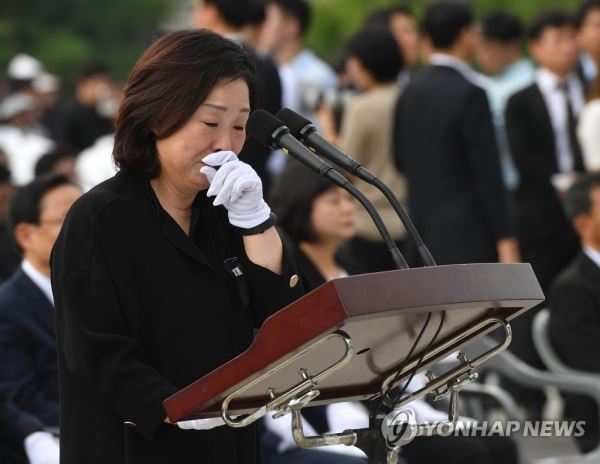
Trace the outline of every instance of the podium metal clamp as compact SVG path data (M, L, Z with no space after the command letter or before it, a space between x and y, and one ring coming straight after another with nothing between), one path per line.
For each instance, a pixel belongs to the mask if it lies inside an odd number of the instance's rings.
M319 395L317 388L318 384L335 372L349 363L354 353L352 341L349 335L341 331L337 331L328 335L312 345L306 347L284 362L273 369L268 371L226 397L221 405L221 415L225 423L231 427L238 428L247 426L259 419L269 412L275 412L276 418L281 417L292 411L292 407L302 408ZM234 417L229 414L229 408L232 401L278 371L288 366L304 355L332 339L339 339L343 341L345 348L343 356L335 363L315 375L311 376L306 369L302 369L298 372L303 381L278 396L273 388L269 388L266 392L271 400L250 414L243 416Z
M478 366L504 350L510 345L512 338L512 331L510 325L502 319L492 318L478 323L458 337L440 345L427 354L422 362L427 362L431 357L450 349L456 342L477 332L491 325L504 328L504 340L494 347L471 360L466 357L463 353L459 353L458 358L461 363L436 379L431 373L427 374L429 382L422 388L402 398L393 404L395 408L401 407L427 394L432 393L435 401L441 399L449 394L458 393L467 384L477 379L479 375L473 370ZM381 392L386 391L396 374L394 373L383 380ZM405 369L405 373L415 368L418 361L414 360Z

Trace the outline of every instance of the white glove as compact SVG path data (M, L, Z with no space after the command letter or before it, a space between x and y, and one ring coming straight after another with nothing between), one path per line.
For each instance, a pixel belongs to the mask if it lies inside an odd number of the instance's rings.
M31 434L24 439L24 446L30 464L59 464L59 445L56 439L48 432L39 431Z
M184 421L176 422L176 425L180 428L186 430L192 429L195 430L208 430L225 425L225 423L221 417L215 417L213 418L199 419Z
M271 210L263 198L262 183L258 175L250 165L239 160L233 151L220 151L206 156L202 162L210 166L204 166L200 170L211 183L206 196L215 196L214 206L223 205L228 211L229 222L234 226L246 229L250 229L263 223L270 217Z

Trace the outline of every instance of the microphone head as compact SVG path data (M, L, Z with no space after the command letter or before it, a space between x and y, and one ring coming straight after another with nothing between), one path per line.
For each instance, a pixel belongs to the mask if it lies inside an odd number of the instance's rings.
M289 129L292 135L297 138L301 138L306 134L304 133L307 126L315 130L314 126L311 121L292 110L288 108L282 108L276 115Z
M246 130L248 134L256 139L261 144L268 147L272 147L280 134L287 132L289 132L282 121L270 113L262 109L256 109L250 116L246 125Z

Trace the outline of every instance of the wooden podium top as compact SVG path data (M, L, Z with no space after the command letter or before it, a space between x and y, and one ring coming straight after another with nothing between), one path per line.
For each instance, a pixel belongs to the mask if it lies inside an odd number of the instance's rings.
M340 359L345 351L345 344L341 338L325 338L338 330L346 334L352 339L354 354L349 363L319 384L320 395L311 405L367 399L380 391L382 381L397 369L409 352L430 311L432 318L412 358L417 359L430 342L445 310L445 321L433 347L452 341L449 346L420 367L424 369L495 327L491 324L465 337L459 336L483 321L495 318L508 321L543 301L544 296L529 264L465 264L418 268L352 276L328 282L268 318L258 332L253 344L243 353L165 400L164 405L170 421L219 415L222 401L230 394L262 375L289 363L264 379L233 401L229 409L232 414L248 413L268 402L268 389L282 393L302 381L299 372L304 367L310 374L320 372ZM319 341L323 343L290 363L290 359L309 346Z

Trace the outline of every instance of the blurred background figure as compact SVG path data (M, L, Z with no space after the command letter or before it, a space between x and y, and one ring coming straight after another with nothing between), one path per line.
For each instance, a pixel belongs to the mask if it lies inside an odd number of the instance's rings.
M91 146L81 152L75 161L75 177L78 183L85 192L107 179L113 176L117 171L112 155L114 140L114 134L110 134L101 137Z
M44 72L39 75L33 80L32 85L41 115L40 122L47 136L54 140L58 139L60 135L59 128L60 121L59 118L60 80L56 75Z
M17 268L21 260L14 242L12 234L8 225L8 206L13 193L14 189L11 179L11 175L7 166L0 163L0 282L6 280Z
M198 28L205 28L224 36L246 47L251 51L257 69L258 77L259 93L258 97L259 107L275 114L282 107L282 84L276 64L270 56L255 48L253 43L256 38L256 26L260 23L261 17L265 17L265 3L261 0L250 0L243 2L232 0L196 0L194 16L194 26ZM267 167L272 151L261 145L250 137L239 154L240 159L249 164L254 168L261 179L265 196L267 196L273 181L273 176Z
M48 174L62 174L68 177L73 182L75 182L75 156L71 151L61 148L57 148L43 155L37 162L35 168L35 177L39 177Z
M406 198L405 182L395 168L392 157L393 115L396 102L400 93L397 77L403 66L403 59L399 48L391 32L387 29L371 27L363 30L350 39L345 50L347 73L355 88L359 89L359 94L350 100L344 110L338 143L343 150L361 163L391 188L397 197L403 202ZM348 245L347 251L370 272L390 270L396 268L385 244L367 212L363 207L357 211L356 221L357 235ZM377 189L363 181L356 180L357 186L374 205L384 221L392 238L401 248L406 232L394 210L382 193Z
M44 424L35 417L21 410L6 398L0 398L0 463L5 464L59 464L59 448L58 441L48 432L44 431Z
M529 33L529 49L538 66L533 84L513 95L507 103L506 124L511 155L518 170L519 182L515 197L517 233L524 262L530 262L543 290L547 296L550 285L556 276L575 256L579 248L577 237L563 210L560 198L577 172L584 170L580 149L575 134L575 122L584 102L583 85L574 72L577 58L574 23L570 14L560 10L546 10L538 14L531 23ZM532 322L537 311L533 308L511 324L514 336L510 349L528 364L544 369L544 365L538 355L531 336ZM532 418L540 417L544 401L543 394L524 388L509 387L514 396L525 407Z
M586 170L591 171L600 171L600 75L591 83L588 93L588 100L581 112L578 123L578 139L581 146L583 160Z
M34 96L35 92L33 84L35 80L44 72L43 64L38 60L32 56L24 53L19 53L12 58L8 65L7 72L9 91L11 93L25 93Z
M583 249L564 271L560 273L551 287L549 336L559 355L568 367L581 371L600 374L600 359L597 354L600 337L600 173L596 173L580 178L567 192L564 199L565 209L577 232ZM598 445L600 437L598 406L590 398L582 396L567 395L566 412L569 419L586 422L586 433L577 440L582 452L588 452Z
M39 178L19 189L11 200L9 218L11 232L22 256L21 266L5 281L0 285L0 365L11 367L0 371L0 401L8 399L19 412L14 421L25 420L39 432L46 427L57 428L59 424L58 373L54 324L53 296L50 281L50 254L68 209L82 192L64 175L52 175ZM26 452L30 463L49 464L58 464L58 443L48 434L39 434L25 440L25 449L21 446L18 454L24 458Z
M429 58L429 66L415 74L399 99L395 113L394 154L397 169L407 177L408 185L409 211L418 230L439 264L482 262L513 262L519 260L518 246L512 236L507 195L503 184L498 152L489 104L485 91L480 87L483 79L466 63L475 56L477 37L472 9L467 3L443 1L430 4L426 10L420 27L434 51Z
M77 153L93 144L100 136L114 132L114 119L119 100L115 96L115 83L111 75L110 70L105 64L98 62L90 62L83 69L77 79L75 86L74 97L67 101L62 109L59 130L60 134L59 139L61 146L69 147Z
M404 66L398 77L398 83L405 86L410 78L411 72L415 70L420 63L421 55L421 44L417 22L410 9L404 6L394 6L373 11L366 19L363 26L365 28L374 27L388 29L393 35L401 51L404 61Z
M505 111L508 99L511 95L533 83L535 69L533 63L523 56L523 29L519 19L513 14L502 11L498 11L483 18L481 22L481 37L477 52L477 61L481 71L488 76L485 85L491 108L505 186L512 192L516 189L518 182L517 174L510 154L505 127Z
M282 77L283 91L283 106L288 107L302 114L309 119L314 120L314 112L326 94L335 90L336 86L336 76L331 67L304 45L304 37L310 27L311 15L311 6L307 0L269 0L267 3L266 18L261 35L260 47L274 58Z
M33 180L35 164L42 155L52 149L55 145L53 141L41 134L39 122L40 113L38 103L34 97L26 93L12 93L0 102L0 149L6 153L8 166L12 174L13 182L17 185L23 185Z
M587 89L598 76L598 70L600 66L600 0L583 0L575 15L575 24L577 31L577 41L580 49L579 60L577 71L580 78Z
M53 298L50 280L50 254L66 214L72 204L82 192L63 175L50 175L35 180L18 190L11 201L9 212L9 222L12 234L22 256L21 266L0 287L0 365L12 367L0 371L0 397L9 398L22 410L38 418L45 426L58 427L58 372L55 340Z
M584 168L579 145L575 133L576 119L584 104L584 92L582 84L575 72L577 52L573 19L568 13L558 10L548 10L541 13L532 21L529 32L531 53L538 66L533 84L513 95L508 102L506 117L507 131L511 153L518 171L520 181L516 196L517 220L517 230L524 261L532 264L543 290L548 290L549 285L558 272L573 258L578 248L576 236L563 211L559 198L564 192L566 183L578 172L582 172Z

